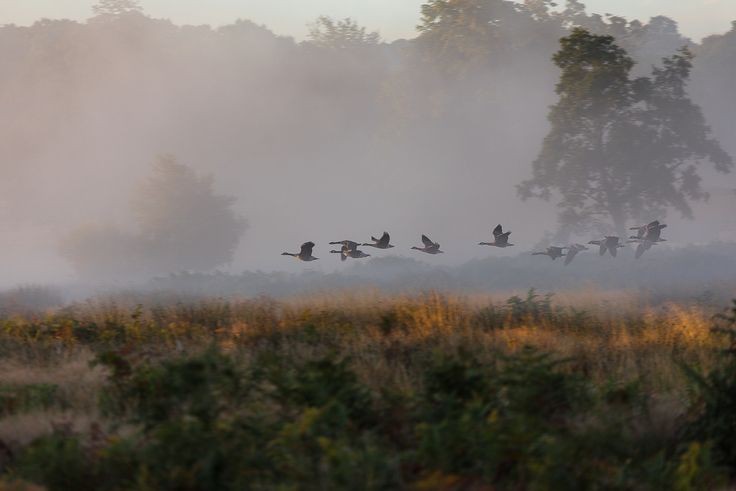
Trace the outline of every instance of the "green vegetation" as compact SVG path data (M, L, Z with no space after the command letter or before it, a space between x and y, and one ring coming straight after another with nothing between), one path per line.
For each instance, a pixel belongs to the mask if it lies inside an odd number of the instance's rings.
M610 299L575 299L570 306L533 292L503 301L429 294L412 297L317 298L283 301L266 299L127 305L124 298L94 300L41 315L6 317L0 327L0 341L6 365L0 378L0 400L4 419L35 415L37 426L11 442L9 427L0 426L0 437L13 454L5 465L6 479L36 483L50 489L197 489L715 489L727 485L736 474L733 446L736 304L731 314L715 318L704 307L667 304L649 308ZM89 378L78 392L80 366Z

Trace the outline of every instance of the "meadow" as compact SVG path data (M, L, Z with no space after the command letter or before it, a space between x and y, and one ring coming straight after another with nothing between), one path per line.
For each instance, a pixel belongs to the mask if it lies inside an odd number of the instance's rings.
M53 294L36 292L40 304L32 307L6 299L0 326L0 489L100 490L329 489L726 489L735 482L736 468L736 309L700 298L654 301L630 291L565 291L552 295L537 293L456 295L437 292L389 295L374 289L282 298L180 298L163 295L114 294L54 307Z

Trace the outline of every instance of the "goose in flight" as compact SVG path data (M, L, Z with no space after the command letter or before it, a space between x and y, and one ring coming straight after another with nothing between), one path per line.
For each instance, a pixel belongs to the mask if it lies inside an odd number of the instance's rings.
M564 262L565 266L571 263L574 258L579 252L584 251L589 249L581 244L574 244L567 247L567 251L566 258Z
M666 239L661 238L661 230L668 226L665 224L661 224L657 219L643 226L630 228L633 230L637 230L637 236L630 236L630 240L626 241L629 243L638 243L635 254L635 258L638 259L648 250L659 242L665 241Z
M493 229L492 233L494 237L494 242L480 242L479 245L483 245L492 246L503 248L515 245L508 242L511 231L503 232L502 226L503 225L499 224Z
M344 244L340 250L331 250L330 253L335 253L340 254L341 261L345 261L348 258L358 259L367 257L371 256L361 251L356 248L350 248L348 244Z
M533 252L532 255L545 255L549 256L552 260L556 260L557 258L565 256L563 253L563 247L551 246L544 252Z
M422 248L414 246L410 249L418 250L430 254L436 254L443 253L445 252L440 250L440 243L434 242L424 234L421 238L424 245L424 247Z
M319 259L319 258L312 256L312 251L316 243L310 241L302 244L299 253L295 253L283 252L282 255L291 256L296 258L302 261L311 261Z
M637 236L632 235L628 238L633 239L629 242L634 242L642 240L647 240L654 243L664 241L661 237L661 233L662 229L666 228L667 224L661 224L657 219L645 225L630 228L630 230L637 230Z
M359 245L357 242L349 240L344 240L340 241L337 241L329 242L330 245L341 245L344 247L346 247L351 250L356 250Z
M371 239L375 243L363 243L362 246L367 246L374 247L380 249L385 249L392 248L395 246L390 244L390 235L384 231L382 236L378 239L372 236L371 235Z
M631 242L639 242L635 252L635 258L638 259L648 250L653 246L651 245L656 245L656 242L653 242L646 239L628 241Z
M620 238L617 236L606 236L601 240L593 240L588 242L588 244L599 245L599 255L602 256L608 251L613 257L617 257L617 249L619 248L626 247L620 243Z

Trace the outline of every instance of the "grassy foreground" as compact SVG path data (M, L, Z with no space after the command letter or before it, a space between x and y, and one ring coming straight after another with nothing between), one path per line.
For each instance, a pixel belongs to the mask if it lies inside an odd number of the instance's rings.
M102 298L46 312L5 315L0 324L0 463L5 489L98 490L345 489L724 489L735 482L736 470L736 311L714 317L718 310L694 303L646 305L627 295L544 297L532 293L507 299L430 293L404 297L367 293L283 300L202 300L179 303Z

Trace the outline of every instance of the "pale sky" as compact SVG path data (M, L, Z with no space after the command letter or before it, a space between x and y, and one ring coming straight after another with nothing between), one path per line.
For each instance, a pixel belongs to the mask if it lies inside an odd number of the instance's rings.
M139 0L148 15L158 18L167 18L179 24L209 24L215 26L230 23L239 17L265 25L278 34L287 35L302 39L307 31L306 25L320 15L328 15L335 18L351 17L372 30L378 30L385 39L390 40L403 37L413 37L419 18L419 7L425 0ZM709 34L729 31L731 21L736 19L736 0L583 0L590 12L609 13L645 20L662 13L678 21L682 32L696 41ZM0 24L12 23L20 25L28 25L40 18L67 18L83 20L90 16L90 7L96 0L0 0Z

